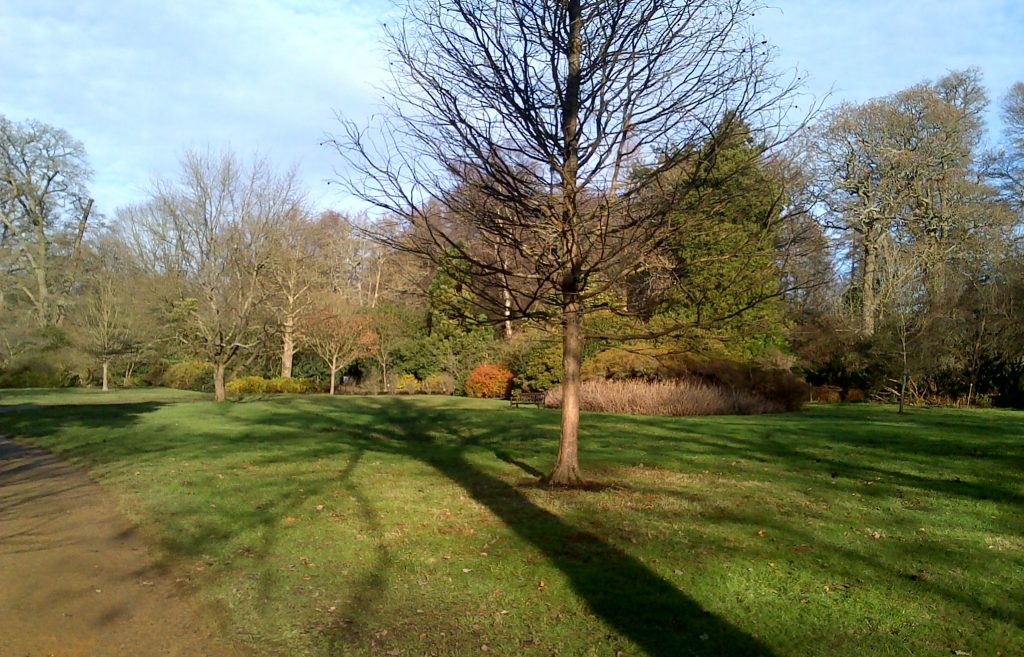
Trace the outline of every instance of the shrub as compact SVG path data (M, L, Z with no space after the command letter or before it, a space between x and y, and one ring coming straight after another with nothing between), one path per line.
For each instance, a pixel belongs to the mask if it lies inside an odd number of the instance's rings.
M492 364L483 364L474 369L467 378L465 384L466 394L471 397L482 398L506 398L510 393L513 376L510 371L498 365Z
M165 386L178 389L205 392L213 391L214 368L211 364L197 360L190 360L173 364L165 371L160 383Z
M845 401L851 403L860 403L866 401L866 396L863 390L856 388L851 388L846 392Z
M541 345L526 349L516 354L510 354L511 365L516 374L514 380L516 387L529 391L542 391L554 388L561 382L562 366L562 353L560 344Z
M266 381L266 387L265 392L270 393L301 394L311 392L314 388L313 384L309 381L305 379L284 377L276 377Z
M407 373L399 376L395 379L393 389L396 394L417 394L421 392L421 385L418 379L412 374Z
M660 363L653 356L619 348L614 348L600 352L593 358L584 363L581 372L582 379L652 379L657 377L660 369Z
M827 386L818 386L813 389L813 398L815 402L832 403L836 403L840 401L841 395L840 396L841 389L837 387L825 385Z
M451 375L444 373L438 374L431 374L427 376L423 382L423 391L429 394L448 395L454 394L456 387L456 381Z
M234 379L226 384L226 388L227 392L237 394L261 394L267 392L267 381L259 376L246 376Z
M0 388L45 388L62 387L67 385L62 367L51 359L40 355L31 355L17 358L0 374Z
M582 410L624 414L675 416L770 413L785 410L781 405L741 390L729 390L722 387L695 380L660 381L652 382L639 379L626 380L592 380L581 383L580 404ZM558 407L561 403L562 391L560 387L549 392L545 401L545 405Z

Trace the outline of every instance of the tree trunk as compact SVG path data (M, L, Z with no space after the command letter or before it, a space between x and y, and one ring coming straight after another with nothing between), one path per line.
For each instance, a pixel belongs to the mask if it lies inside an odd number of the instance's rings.
M503 336L505 340L510 340L513 336L513 330L511 318L511 312L512 300L510 292L506 284L503 288L504 315L503 330Z
M215 401L222 402L226 400L225 381L224 382L226 365L222 363L217 363L215 366L214 378L215 388Z
M564 278L561 283L563 327L563 394L559 453L554 469L547 482L556 485L576 485L582 482L578 459L579 406L580 374L583 337L580 292L583 283L581 277L581 259L578 252L577 235L579 224L577 201L578 190L579 142L578 132L582 78L582 14L580 0L567 0L567 72L561 119L563 144L562 159L562 216L561 237L562 257L566 267Z
M864 258L862 276L862 326L863 334L868 337L872 336L875 330L876 303L875 282L877 266L877 254L873 242L873 238L866 234L864 238L863 254Z
M130 360L126 367L124 376L123 381L123 387L128 388L131 383L131 377L133 373L134 369L135 362Z
M563 307L563 366L561 432L558 456L554 470L548 479L548 483L558 485L576 485L582 482L582 475L579 465L578 454L580 370L582 351L582 322L578 294L572 294Z
M291 378L292 372L293 359L295 348L294 338L295 322L294 317L288 316L282 325L282 335L283 343L281 376L284 378Z
M105 360L102 365L102 390L105 392L109 390L108 383L108 372L109 362Z
M330 395L334 395L336 388L336 374L338 370L337 365L337 356L333 356L331 364Z

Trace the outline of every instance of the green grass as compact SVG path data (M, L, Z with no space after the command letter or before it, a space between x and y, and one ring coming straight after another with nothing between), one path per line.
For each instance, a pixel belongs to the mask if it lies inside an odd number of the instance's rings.
M609 486L593 491L549 491L532 484L552 464L558 429L557 411L508 408L507 403L447 398L259 398L221 405L150 391L117 393L101 399L132 402L100 406L94 393L0 393L0 403L64 404L0 414L0 431L54 450L91 469L162 547L168 566L221 607L239 634L268 655L759 655L783 657L838 655L1024 655L1024 414L1005 411L912 410L904 417L887 407L819 406L800 414L712 418L643 418L585 414L580 445L585 473Z

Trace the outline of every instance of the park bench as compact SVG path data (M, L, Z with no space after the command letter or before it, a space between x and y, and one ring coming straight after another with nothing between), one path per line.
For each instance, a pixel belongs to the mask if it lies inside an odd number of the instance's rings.
M510 401L510 406L515 407L523 405L534 405L538 407L543 406L546 395L546 392L531 392L516 390L511 392Z

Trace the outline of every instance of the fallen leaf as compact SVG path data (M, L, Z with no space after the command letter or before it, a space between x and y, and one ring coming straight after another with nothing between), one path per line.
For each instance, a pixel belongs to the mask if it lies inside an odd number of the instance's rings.
M542 591L546 589L546 585L544 580L540 580L538 583L537 588Z
M763 529L759 529L757 532L757 536L760 537L764 537L765 535L765 533Z

